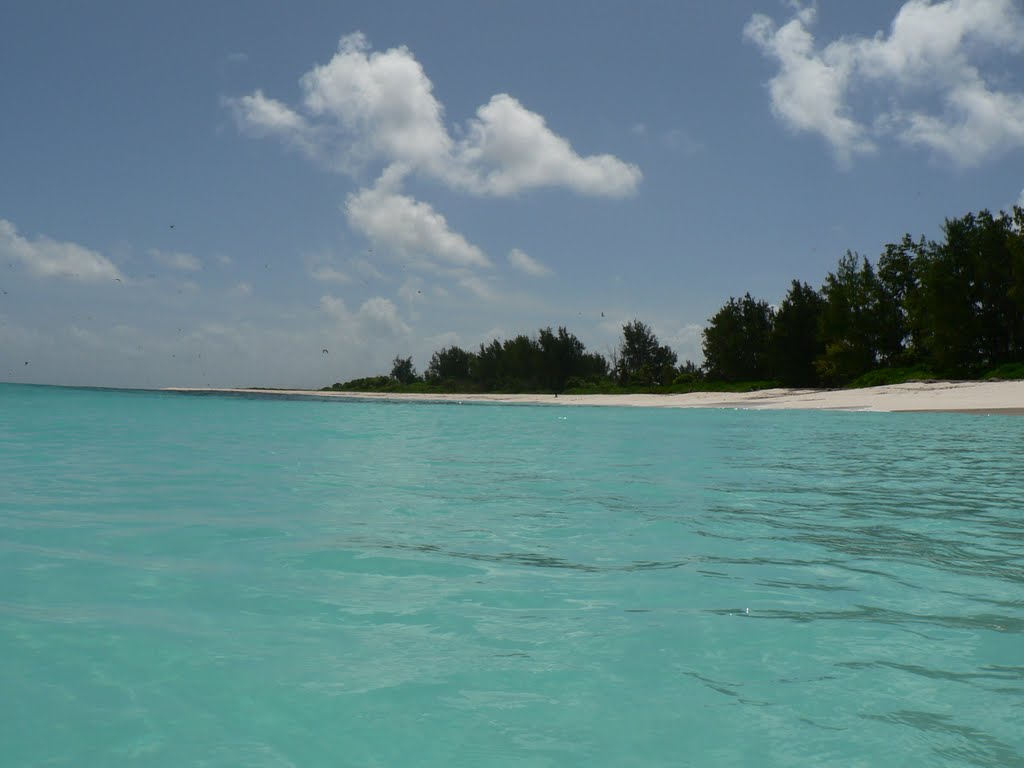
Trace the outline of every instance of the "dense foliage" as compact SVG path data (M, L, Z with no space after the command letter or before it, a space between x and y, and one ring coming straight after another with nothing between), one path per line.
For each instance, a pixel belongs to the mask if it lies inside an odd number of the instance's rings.
M542 328L536 336L493 341L472 352L453 345L434 352L423 378L417 375L411 358L395 357L391 375L353 380L332 388L350 390L561 392L690 391L700 389L746 389L769 386L865 386L928 378L1024 378L1024 209L994 216L987 211L946 220L941 243L907 236L886 246L876 265L858 253L846 252L818 290L796 279L777 308L746 293L742 298L731 298L709 320L703 334L704 363L700 368L689 360L679 367L676 353L660 343L651 327L636 319L624 325L618 347L607 358L587 351L582 342L564 328Z

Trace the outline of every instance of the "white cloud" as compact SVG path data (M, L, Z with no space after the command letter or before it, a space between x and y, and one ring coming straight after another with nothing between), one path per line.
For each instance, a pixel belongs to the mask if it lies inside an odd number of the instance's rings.
M304 118L281 102L274 99L265 97L260 89L252 94L238 98L226 99L224 103L230 108L240 129L257 137L276 136L290 146L298 148L313 157L318 157L318 149L314 132Z
M396 306L389 299L378 297L367 299L356 312L351 312L342 299L329 295L321 297L320 305L321 311L329 317L341 332L346 341L357 344L381 338L405 337L411 333L411 329L401 317Z
M497 299L497 295L493 289L489 282L478 276L472 275L464 275L458 279L459 285L478 298L487 301L493 301Z
M436 178L451 187L479 195L510 196L535 187L565 187L583 195L621 197L634 194L643 174L637 167L608 154L580 156L565 139L549 129L543 116L531 111L508 94L497 94L479 108L462 133L463 138L455 143L444 122L444 107L433 94L433 85L412 53L405 46L372 53L362 33L342 37L337 53L326 64L314 67L300 79L305 116L258 90L250 95L227 100L242 128L257 135L275 135L335 169L352 170L374 159L399 169L398 176L414 171Z
M253 289L251 284L247 282L239 282L231 288L228 292L229 295L237 297L242 297L251 295Z
M551 269L527 254L518 248L514 248L509 253L507 257L510 264L516 269L528 275L536 277L541 277L549 275L552 273Z
M753 16L744 29L744 35L760 47L765 54L776 59L780 67L779 73L768 82L772 108L776 117L793 130L819 133L831 144L840 163L847 164L853 154L871 152L875 148L873 142L865 136L865 128L847 115L844 100L849 78L850 63L844 55L820 55L815 51L814 40L806 26L815 19L811 9L807 9L779 29L769 17L758 14Z
M124 276L112 262L101 254L71 242L58 242L42 236L30 241L19 234L14 224L4 219L0 219L0 257L11 259L20 263L33 275L40 278L61 277L81 281L125 280Z
M310 276L315 280L322 282L332 282L342 284L350 283L352 279L349 275L329 265L322 265L311 269Z
M260 89L252 94L228 101L236 110L236 117L240 120L240 125L256 132L276 133L286 135L306 130L307 126L304 119L281 102L274 99L265 97Z
M1016 205L1022 208L1024 208L1024 189L1022 189L1022 191L1016 203Z
M540 187L566 187L582 195L622 197L634 194L642 176L640 169L609 154L582 157L575 152L567 140L551 131L542 116L525 108L518 100L506 94L498 94L478 109L476 117L468 123L466 138L459 143L456 159L464 172L451 174L450 181L476 192L500 196L511 196L528 189Z
M673 331L669 331L665 334L663 343L667 344L677 352L680 363L690 360L699 364L703 361L703 347L702 349L704 325L700 324L686 324Z
M796 131L818 133L829 142L841 163L875 148L875 140L890 134L907 145L925 147L961 166L975 166L1003 152L1024 147L1024 93L996 89L980 70L977 60L991 60L995 55L1016 56L1024 49L1024 15L1012 0L907 0L899 10L887 35L880 32L871 37L846 36L818 49L808 28L815 22L815 9L798 7L795 16L781 28L765 15L752 16L743 34L779 63L779 73L768 82L773 112L784 124ZM854 117L851 94L866 94L868 103L889 105L859 120ZM1021 71L1019 59L1012 60L1008 70Z
M363 303L356 316L362 331L371 338L384 337L390 338L395 337L408 336L411 332L411 328L402 320L394 303L387 299L380 297L374 297Z
M387 184L379 183L375 187L361 190L347 198L345 210L350 226L376 243L386 247L415 264L429 263L434 259L450 266L467 267L488 267L490 260L480 248L470 243L460 234L450 229L445 218L428 204L408 196L393 192Z
M350 319L350 314L342 299L329 295L321 296L320 305L321 310L332 319L340 323L347 323Z
M436 172L450 150L451 140L443 124L443 109L432 93L433 87L419 63L405 47L370 53L367 41L360 32L341 38L338 52L327 64L315 67L301 78L305 108L316 118L325 118L355 154L369 156L376 155Z
M349 262L353 270L357 272L362 277L367 279L384 280L384 275L371 262L366 259L354 259Z
M154 260L166 267L182 271L198 271L202 269L202 265L198 258L188 253L176 252L166 252L155 249L151 249L150 254Z
M955 164L962 167L977 166L996 153L1024 146L1024 95L992 92L980 80L955 86L947 96L947 113L941 117L918 113L900 114L895 116L900 127L900 138L908 144L924 146L946 156Z
M410 277L404 281L397 291L400 298L407 302L411 302L422 297L423 281L417 277Z

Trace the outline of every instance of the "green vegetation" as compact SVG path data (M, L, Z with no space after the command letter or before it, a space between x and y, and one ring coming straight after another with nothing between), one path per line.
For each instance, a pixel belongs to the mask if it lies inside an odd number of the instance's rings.
M807 387L864 387L932 379L1024 379L1024 209L1015 206L1012 212L994 216L986 210L945 221L941 243L905 235L900 242L888 244L876 263L856 253L846 252L819 290L795 279L777 309L747 293L741 298L731 298L710 318L703 334L703 366L686 361L681 365L672 349L660 344L652 329L637 319L624 325L619 345L608 357L587 351L582 342L564 328L541 328L536 336L493 341L473 352L453 345L434 352L424 376L418 376L411 358L395 357L390 375L357 379L324 389L395 392L524 392L588 394L677 393L700 391L744 392L776 386Z

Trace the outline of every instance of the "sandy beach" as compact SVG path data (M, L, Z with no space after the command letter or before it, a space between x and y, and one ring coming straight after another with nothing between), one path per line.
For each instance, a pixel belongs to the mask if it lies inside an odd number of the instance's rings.
M850 390L771 389L747 393L726 393L704 392L664 395L641 394L606 395L470 394L439 394L328 392L311 390L276 390L233 388L168 388L168 391L197 394L214 393L341 399L438 402L478 402L572 406L608 406L686 408L729 408L766 410L791 409L834 410L876 412L953 412L1024 415L1024 380L986 382L964 382L944 381L918 382Z

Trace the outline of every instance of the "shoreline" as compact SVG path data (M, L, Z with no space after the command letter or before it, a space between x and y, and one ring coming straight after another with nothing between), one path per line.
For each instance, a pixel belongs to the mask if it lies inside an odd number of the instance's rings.
M293 389L289 390L242 388L193 388L169 387L161 391L185 394L216 394L319 399L377 400L396 402L527 404L532 405L648 407L663 408L719 408L761 410L834 410L858 412L937 412L985 415L1024 415L1024 380L1008 381L939 381L917 382L849 390L786 389L780 388L744 393L698 392L682 394L565 395L523 394L451 394L348 392Z

